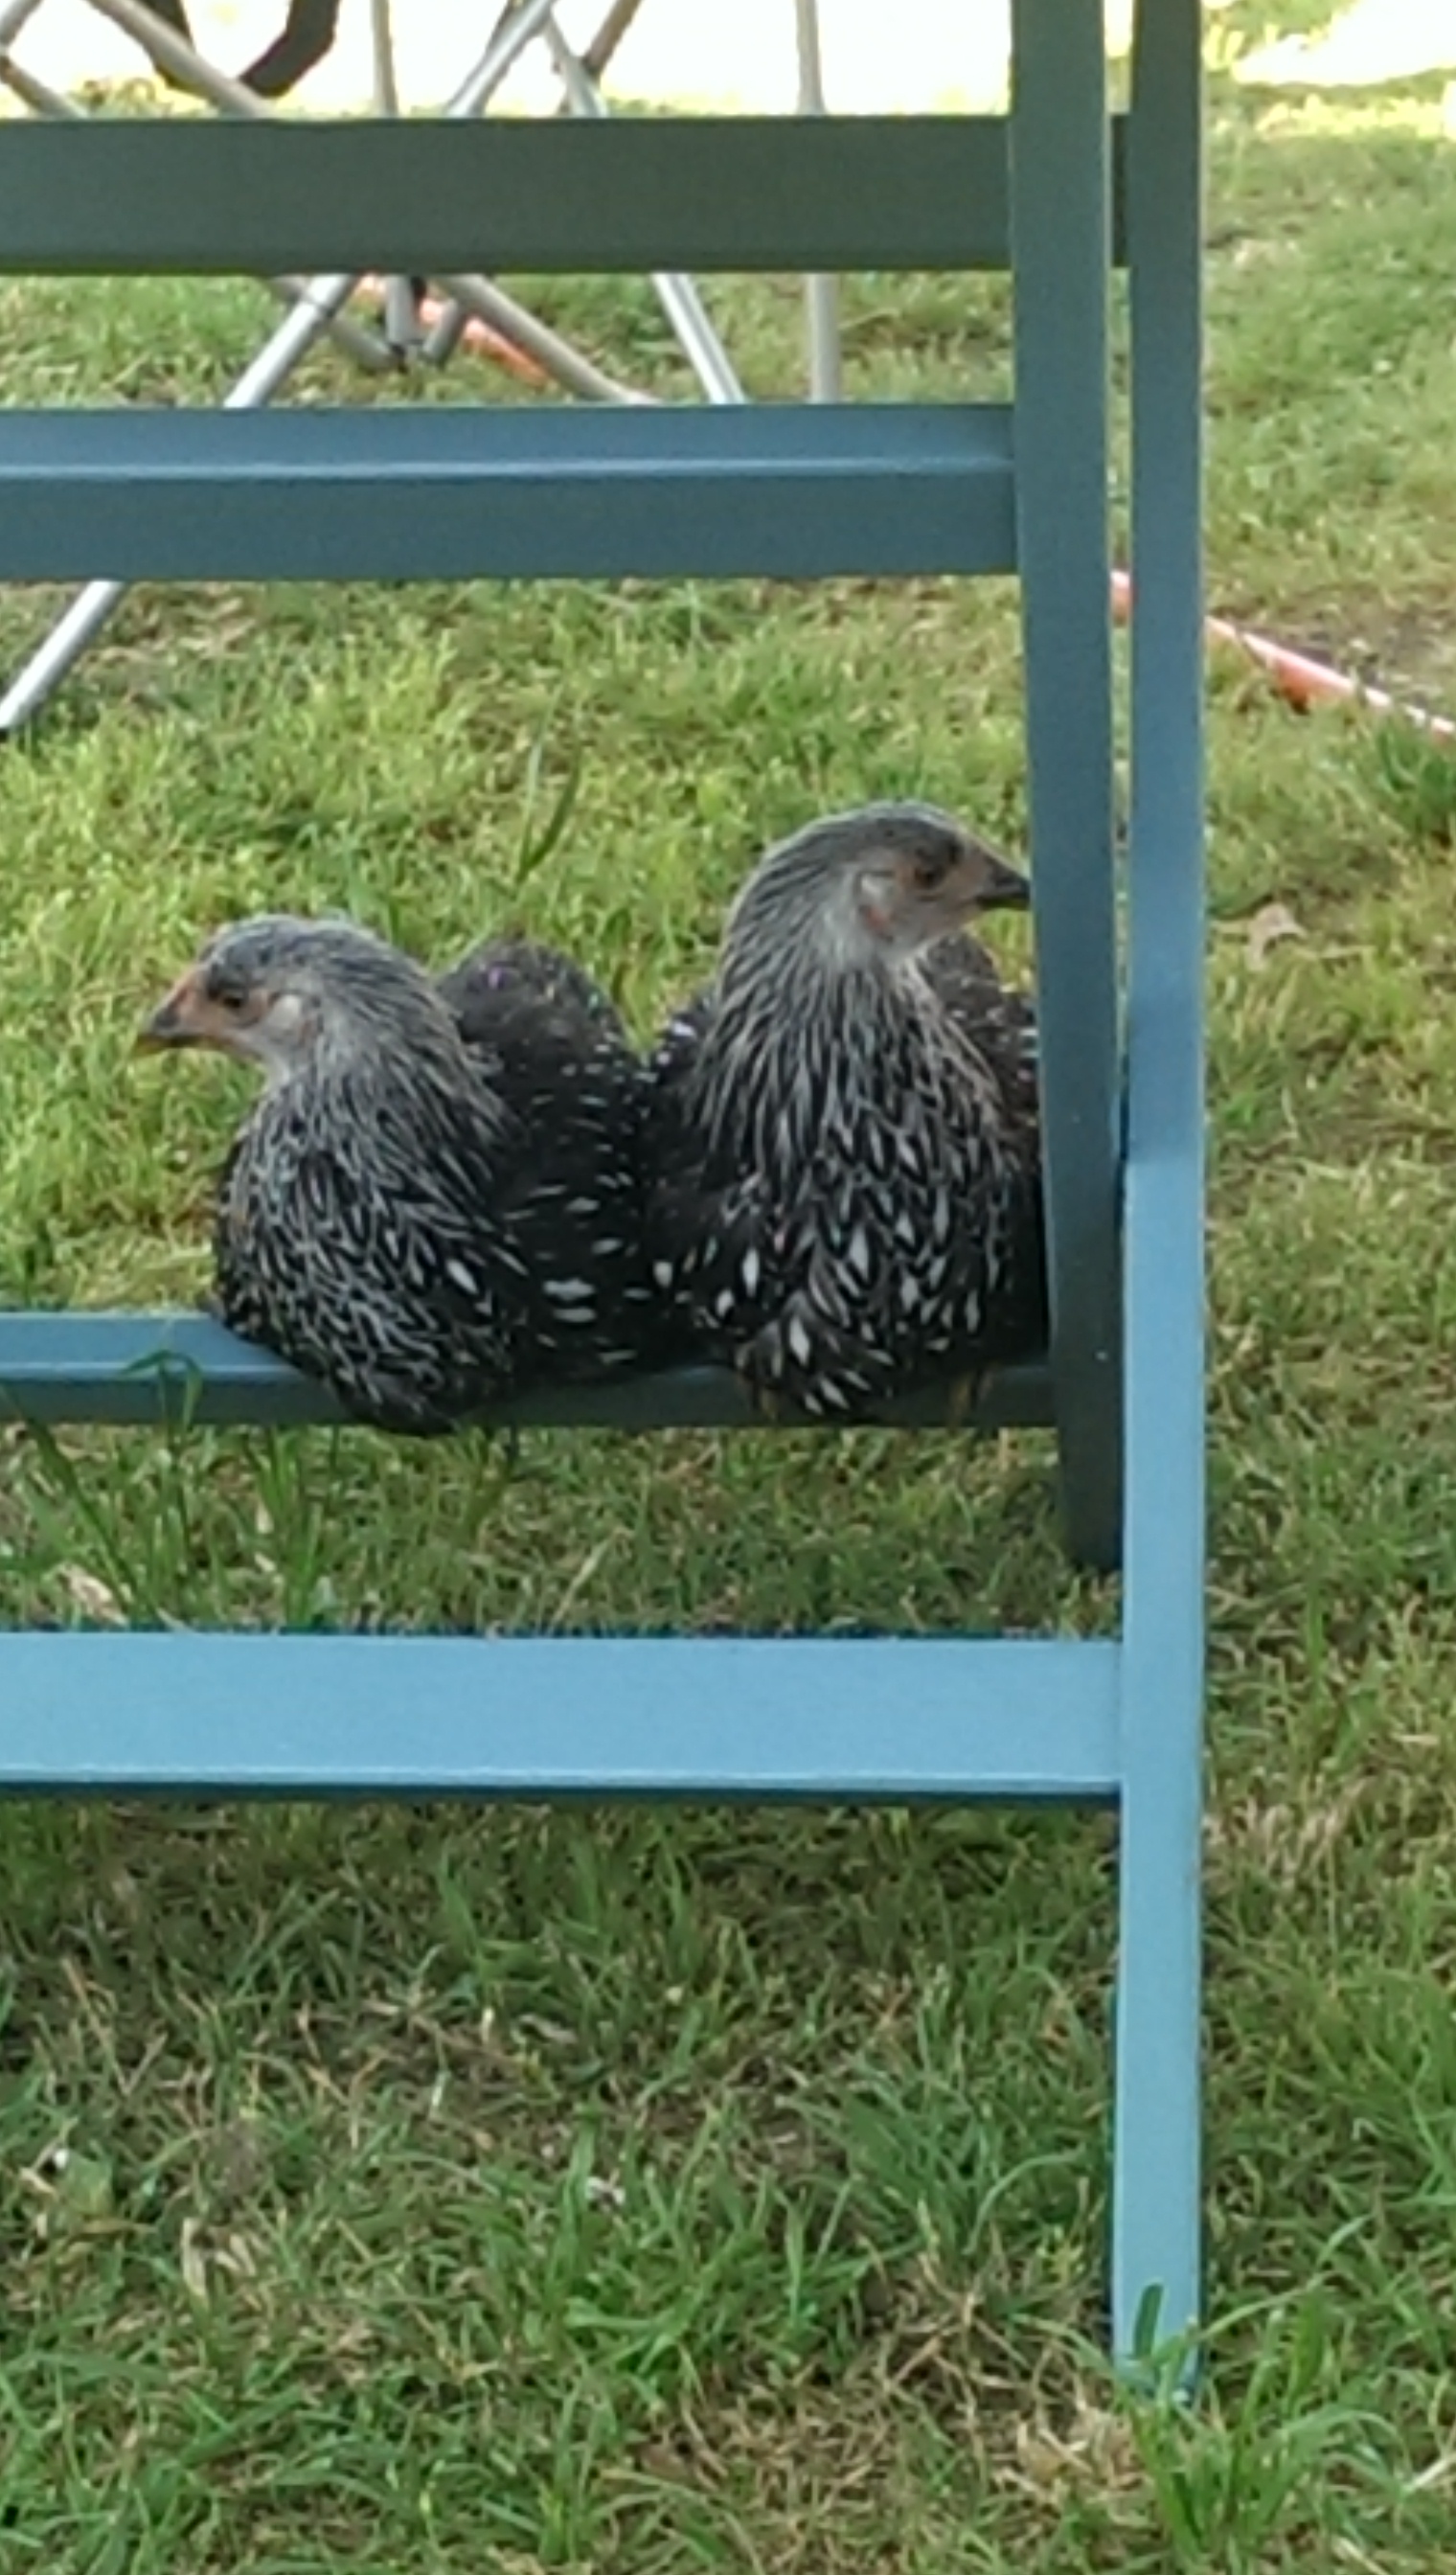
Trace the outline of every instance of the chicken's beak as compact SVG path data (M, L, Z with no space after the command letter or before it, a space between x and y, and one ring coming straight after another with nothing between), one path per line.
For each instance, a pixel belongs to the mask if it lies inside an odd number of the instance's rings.
M988 850L985 854L985 879L978 897L977 910L1001 909L1027 910L1032 899L1029 878Z
M216 1043L215 1031L208 1025L205 1002L195 967L183 975L144 1023L135 1041L138 1052L159 1052L185 1046Z

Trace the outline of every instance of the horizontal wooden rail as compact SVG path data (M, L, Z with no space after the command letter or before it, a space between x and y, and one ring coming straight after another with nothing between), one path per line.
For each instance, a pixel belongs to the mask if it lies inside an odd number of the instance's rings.
M1080 1639L453 1638L171 1632L0 1634L0 1793L177 1794L216 1796L632 1795L861 1802L960 1799L1112 1801L1118 1788L1116 1643Z
M1000 117L892 116L813 119L623 116L607 120L235 121L182 117L0 127L0 273L276 273L297 269L435 274L484 268L496 272L745 272L996 269L1008 266L1006 124Z
M1012 571L1016 562L1011 415L1006 406L600 406L545 409L443 406L265 412L0 410L0 580L179 580L897 576Z
M52 1424L85 1421L121 1425L162 1421L283 1426L338 1422L338 1409L318 1385L200 1313L65 1311L0 1310L0 1418L18 1416ZM753 1420L737 1382L726 1371L704 1366L602 1386L538 1390L500 1409L502 1424L606 1426L633 1430L667 1426L744 1426ZM1002 1370L986 1381L970 1426L983 1429L1051 1421L1048 1374L1041 1364ZM915 1427L945 1422L951 1399L944 1388L930 1388L897 1404L885 1419Z

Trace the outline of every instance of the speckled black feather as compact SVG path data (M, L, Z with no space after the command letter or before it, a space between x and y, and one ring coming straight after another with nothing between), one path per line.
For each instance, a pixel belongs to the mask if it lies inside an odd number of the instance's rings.
M832 965L777 904L766 862L761 902L739 904L717 982L671 1022L650 1063L648 1241L658 1285L685 1309L702 1354L735 1367L749 1386L812 1417L854 1419L917 1383L1025 1355L1045 1345L1046 1299L1039 1161L1035 1016L1029 999L1005 988L987 951L967 935L948 936L895 963Z
M535 941L512 938L485 942L436 983L481 1074L512 1111L512 1151L498 1154L495 1204L526 1254L532 1340L551 1353L550 1374L559 1381L602 1377L635 1365L662 1363L674 1353L668 1311L651 1281L645 1250L644 1136L649 1094L648 1076L612 1000L577 962ZM594 1324L554 1291L572 1278L592 1286ZM564 1263L568 1249L580 1255L574 1265Z
M349 1042L318 1046L301 1072L264 1094L237 1138L221 1182L215 1238L218 1301L227 1322L330 1384L353 1417L418 1435L448 1430L531 1381L597 1379L640 1364L662 1325L644 1255L640 1151L645 1078L608 1003L570 962L519 941L479 950L437 985L410 961L350 927L305 925L322 952L333 1009L349 1016Z
M520 936L491 939L471 951L458 965L436 979L436 989L452 1011L468 1044L495 1041L506 1018L517 1017L532 1038L551 1026L565 1045L581 1044L584 1030L595 1030L616 1043L619 1054L631 1052L625 1027L613 1001L577 961L539 942Z

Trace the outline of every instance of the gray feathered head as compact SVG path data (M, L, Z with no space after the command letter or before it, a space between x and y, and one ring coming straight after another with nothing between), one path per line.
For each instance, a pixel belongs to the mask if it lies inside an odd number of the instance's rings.
M271 1086L294 1078L326 1060L358 1060L403 1049L422 1062L460 1051L454 1024L425 970L386 942L344 918L310 920L283 914L257 916L226 927L209 941L145 1023L138 1044L147 1049L208 1047L260 1066Z
M763 951L808 942L818 963L829 968L891 963L911 955L994 908L1025 908L1029 900L1029 881L956 821L933 806L905 802L873 804L817 820L771 849L757 864L730 910L724 940L723 969L761 960Z

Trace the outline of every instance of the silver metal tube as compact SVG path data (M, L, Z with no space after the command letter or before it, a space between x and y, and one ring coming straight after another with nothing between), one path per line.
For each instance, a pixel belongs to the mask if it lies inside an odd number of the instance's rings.
M642 0L614 0L581 60L594 79L602 79L641 8ZM453 298L447 300L424 340L422 354L427 362L438 367L447 364L459 345L467 319L464 308ZM512 0L508 0L496 33L511 15Z
M562 386L587 400L639 405L654 400L604 373L540 319L483 276L452 275L440 280L451 299L495 328L546 369Z
M479 113L495 90L501 86L515 62L545 26L551 15L556 0L522 0L510 18L498 26L475 71L467 78L443 112L447 115L465 117Z
M399 364L396 353L381 337L342 310L329 325L329 332L336 344L368 372L377 375L396 372ZM286 275L263 282L276 299L290 306L310 297L318 283L297 275Z
M400 106L393 42L390 0L371 0L371 28L374 69L376 109L382 116L399 116Z
M400 104L392 32L390 0L371 0L371 29L376 113L382 118L399 118ZM392 275L384 281L384 336L390 348L404 357L418 349L423 337L415 285L408 276Z
M221 407L229 412L264 407L333 320L354 290L356 279L351 273L341 272L308 280L287 316L227 394Z
M683 273L655 273L652 284L707 398L716 405L742 405L748 399L726 351L715 330L694 279Z
M126 590L124 583L98 580L85 586L60 617L0 700L0 739L15 732L36 715L50 693L69 672L105 624Z
M710 402L721 405L742 404L747 398L710 319L693 279L681 273L656 273L651 280L680 344ZM547 21L546 33L557 71L574 115L607 118L611 112L601 90L563 37L554 16Z
M29 72L8 52L0 49L0 80L39 115L85 120L86 112L63 94L58 92Z
M422 354L426 362L437 367L443 367L455 353L464 334L468 317L458 298L450 297L443 303L436 319L427 332L422 347Z
M817 403L840 402L843 396L840 326L840 291L838 278L830 275L808 275L803 279L810 400ZM798 111L804 115L823 115L825 110L817 0L795 0L798 65Z
M41 4L41 0L9 0L9 6L0 7L0 47L8 46L19 33Z
M422 332L419 311L411 278L403 276L392 276L384 281L385 290L383 312L384 336L390 350L404 360L421 346Z

